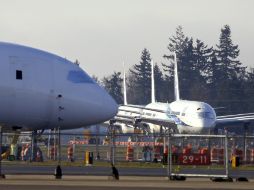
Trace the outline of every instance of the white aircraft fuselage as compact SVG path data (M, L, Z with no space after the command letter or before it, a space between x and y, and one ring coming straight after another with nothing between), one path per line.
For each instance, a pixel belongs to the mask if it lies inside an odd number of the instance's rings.
M25 130L50 129L60 126L61 129L65 129L78 128L102 122L111 118L117 113L117 106L114 100L77 65L65 59L50 53L28 47L1 42L0 47L0 125L7 129L18 128Z
M148 109L129 107L124 105L119 107L120 111L119 110L118 114L123 115L130 117L137 117L139 116L138 112L140 112L143 118L148 118L167 121L172 121L172 117L177 125L177 129L179 133L202 133L206 132L211 129L215 126L216 118L216 114L213 108L208 104L203 102L183 100L179 100L169 103L162 103L158 102L149 104L144 107ZM145 124L149 127L149 131L152 132L159 133L161 129L160 125L153 124L149 122ZM119 123L116 124L122 127L122 132L129 133L133 132L133 126ZM160 110L164 112L152 111L155 110Z
M166 103L156 102L155 93L154 75L153 68L153 61L151 61L151 103L145 106L135 105L128 105L126 98L126 88L124 88L124 105L119 107L119 111L117 115L117 125L122 128L122 131L134 131L132 125L123 123L125 117L128 119L127 123L131 123L130 118L134 119L135 123L137 121L141 122L145 130L154 133L160 133L168 127L175 130L180 133L206 133L213 130L215 126L227 126L235 124L240 125L248 126L250 122L254 120L254 113L250 113L230 115L220 116L216 117L216 113L214 109L208 104L203 102L197 101L185 100L181 100L180 97L178 73L176 55L174 53L174 79L175 101L170 103ZM124 87L125 85L125 72L124 74Z
M213 108L208 104L203 102L183 100L179 100L169 103L151 103L146 106L146 108L153 109L161 110L167 113L162 113L156 112L149 110L143 110L143 117L160 119L167 120L172 120L173 116L177 125L178 133L201 133L206 132L211 129L215 126L216 118L216 114ZM152 124L148 126L156 132L159 132L160 126Z

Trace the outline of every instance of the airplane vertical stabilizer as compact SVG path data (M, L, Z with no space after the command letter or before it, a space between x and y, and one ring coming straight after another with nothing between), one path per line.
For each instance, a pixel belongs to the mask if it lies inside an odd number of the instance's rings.
M125 65L123 61L123 89L124 93L123 91L124 99L124 105L127 105L127 99L126 84L126 80L125 69Z
M175 57L174 62L174 86L175 94L175 98L176 102L178 100L180 100L179 84L178 72L177 61L176 53L174 53L174 59Z
M155 89L154 74L154 64L152 59L151 62L151 103L155 103Z

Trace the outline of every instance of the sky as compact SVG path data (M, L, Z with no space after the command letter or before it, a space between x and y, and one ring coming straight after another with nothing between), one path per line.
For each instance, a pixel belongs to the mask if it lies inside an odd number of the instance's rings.
M239 45L240 53L239 59L245 66L254 67L253 57L254 31L254 13L253 9L254 5L254 0L0 0L0 41L16 43L29 46L47 51L66 58L72 61L78 60L81 66L87 73L101 78L123 70L122 62L124 61L127 68L139 63L142 51L145 47L150 51L152 59L159 64L166 61L163 59L163 55L168 53L167 48L169 41L169 37L175 34L176 27L181 25L186 36L200 39L210 46L214 46L218 44L221 28L227 24L231 27L232 37L233 43Z

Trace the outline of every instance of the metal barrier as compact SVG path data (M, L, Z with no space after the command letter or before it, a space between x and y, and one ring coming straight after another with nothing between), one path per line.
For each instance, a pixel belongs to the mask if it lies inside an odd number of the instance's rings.
M230 177L234 168L243 165L254 165L254 136L217 135L190 135L172 134L168 133L164 134L153 134L147 135L138 133L136 134L119 134L112 130L106 134L89 134L85 133L77 134L73 134L61 133L61 156L60 160L66 162L78 162L89 165L100 163L112 163L112 165L127 163L147 163L151 162L155 163L158 168L166 168L167 175L169 179L175 176L195 177L217 177L226 178ZM26 161L33 162L47 162L58 160L57 148L58 149L57 143L58 133L47 133L36 136L30 133L24 133L20 134L16 144L12 144L14 133L4 133L2 139L2 159L11 161L14 160L22 162Z
M169 156L168 175L169 179L175 176L194 177L207 177L228 178L229 176L229 170L228 147L228 135L193 135L187 134L189 135L177 134L169 134L168 138ZM183 141L190 141L186 147L184 142L182 142L182 152L172 153L172 146L175 146L176 139L180 139L179 138ZM210 168L212 164L223 164L224 168L224 172L221 174L211 174L209 167ZM184 165L195 166L195 170L197 170L195 173L187 173L179 169L179 165ZM201 167L207 166L207 172L205 173L198 171L196 166L203 166ZM216 141L216 146L221 146L218 148L211 148L212 141ZM173 165L178 165L178 170L173 171ZM219 140L223 140L223 143L219 142L218 144ZM173 163L173 156L175 161ZM198 139L199 143L196 142ZM224 144L224 146L221 145Z

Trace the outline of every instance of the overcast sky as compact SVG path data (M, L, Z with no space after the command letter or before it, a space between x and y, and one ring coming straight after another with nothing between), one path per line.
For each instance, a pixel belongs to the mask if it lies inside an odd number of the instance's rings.
M218 42L220 30L225 24L229 24L231 28L233 42L239 45L240 50L240 59L244 65L254 67L253 57L254 45L254 1L252 0L0 0L0 41L11 42L30 46L48 51L67 58L73 62L76 58L81 62L81 67L91 75L95 75L101 77L109 75L116 71L122 71L122 62L125 61L128 67L139 62L142 50L146 48L149 50L154 61L160 63L164 61L162 57L167 52L168 38L175 34L175 30L178 25L183 26L184 33L188 36L201 39L210 46L215 46Z

